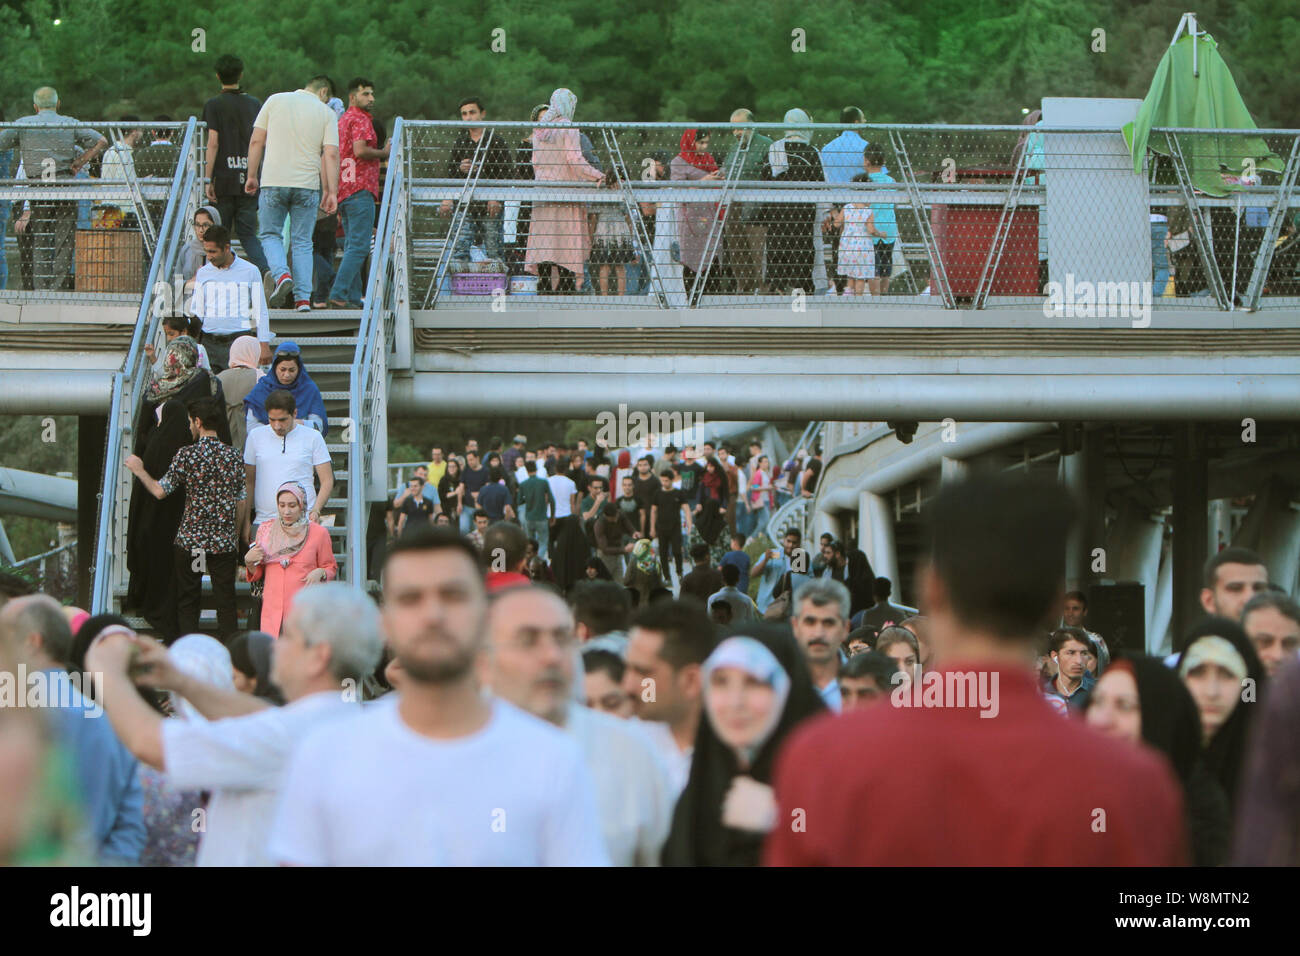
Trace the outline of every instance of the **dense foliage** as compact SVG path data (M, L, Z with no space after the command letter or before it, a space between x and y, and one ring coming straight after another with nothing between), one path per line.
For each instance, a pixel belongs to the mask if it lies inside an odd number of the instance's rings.
M198 110L217 85L210 66L223 52L236 52L248 65L245 85L255 96L297 87L320 71L342 84L361 74L377 83L377 116L452 120L461 96L482 94L497 119L521 119L556 86L569 86L579 95L579 118L634 121L719 120L741 105L755 109L761 121L777 121L787 108L802 107L818 121L836 121L843 105L861 105L870 121L1015 123L1044 96L1142 96L1186 5L1185 0L787 0L482 0L470 4L422 0L275 0L213 0L199 5L168 0L8 0L0 9L0 102L10 117L29 111L31 89L47 83L58 87L68 113L88 118L167 114L180 119ZM1260 127L1300 126L1300 88L1294 83L1286 53L1300 45L1300 7L1291 0L1204 0L1195 6L1203 27L1215 36ZM1094 52L1098 29L1105 31L1104 52Z

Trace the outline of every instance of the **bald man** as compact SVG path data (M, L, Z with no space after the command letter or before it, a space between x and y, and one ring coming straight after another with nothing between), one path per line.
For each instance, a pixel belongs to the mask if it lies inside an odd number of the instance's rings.
M0 638L18 661L20 681L14 683L30 696L37 686L45 691L40 706L48 715L56 738L70 757L82 798L81 807L88 843L101 862L117 865L137 862L147 837L142 815L143 796L138 774L139 764L116 735L98 702L85 698L66 670L74 637L60 605L47 595L38 594L12 599L0 611Z
M578 645L572 611L554 592L538 587L514 587L496 594L488 615L488 649L483 661L483 679L496 695L569 733L578 741L595 782L602 832L612 863L623 866L656 865L669 826L672 807L666 774L647 739L627 722L584 707L573 700Z
M9 128L0 130L0 152L18 147L25 178L32 183L49 183L72 180L87 163L107 147L108 142L103 135L73 118L58 114L59 96L53 87L41 87L33 93L33 115L21 117ZM36 290L60 290L71 277L78 204L74 201L39 201L32 199L29 209L15 224L16 233L30 232L32 247L33 284Z

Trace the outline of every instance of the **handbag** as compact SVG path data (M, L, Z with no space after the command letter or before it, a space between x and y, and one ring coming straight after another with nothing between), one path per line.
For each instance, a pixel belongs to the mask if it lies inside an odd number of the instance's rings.
M789 592L786 592L772 602L763 614L764 620L773 621L784 621L789 615Z

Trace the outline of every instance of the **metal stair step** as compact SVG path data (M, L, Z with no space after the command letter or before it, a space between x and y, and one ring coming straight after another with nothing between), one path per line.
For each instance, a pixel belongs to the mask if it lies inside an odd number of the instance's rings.
M343 401L345 402L350 400L350 391L343 391L321 390L322 401Z
M336 336L324 335L320 336L300 335L293 339L302 349L306 350L316 347L343 346L355 346L358 341L358 336Z
M352 363L313 363L308 361L309 372L313 375L324 373L350 373L353 369Z

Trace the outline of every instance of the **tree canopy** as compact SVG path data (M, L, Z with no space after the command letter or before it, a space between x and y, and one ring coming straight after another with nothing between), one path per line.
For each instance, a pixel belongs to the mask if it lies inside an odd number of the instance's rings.
M720 121L741 105L753 108L760 121L778 121L790 107L805 108L818 122L834 122L845 105L859 105L872 122L1016 123L1045 96L1142 97L1185 7L1185 0L935 0L712 0L706 4L673 0L486 0L473 4L441 4L425 0L277 1L224 0L178 5L166 0L7 0L0 9L0 101L10 118L29 111L31 90L47 83L59 89L66 113L89 118L196 114L217 88L212 66L221 53L237 53L246 63L245 87L258 97L301 86L312 74L327 73L341 86L358 74L375 81L379 118L453 119L462 96L482 95L493 118L522 119L557 86L568 86L579 96L579 120ZM1300 126L1300 95L1284 59L1300 38L1300 7L1286 0L1206 0L1196 6L1202 27L1215 36L1260 127Z

